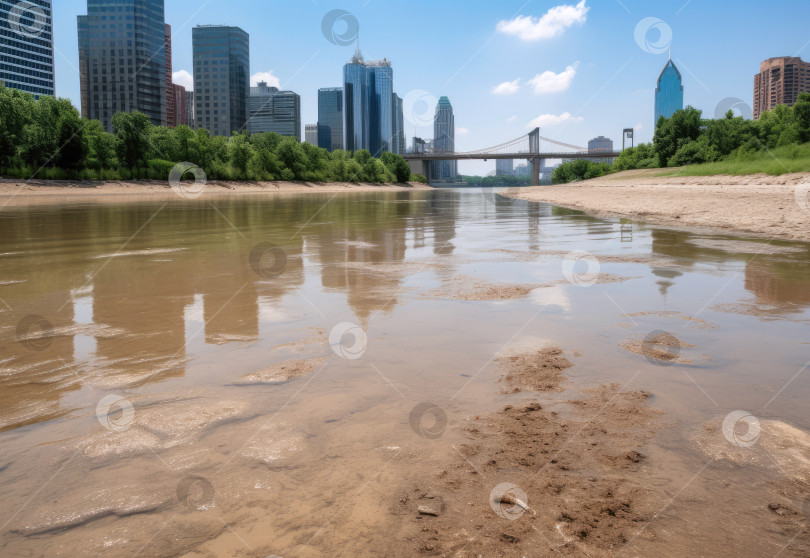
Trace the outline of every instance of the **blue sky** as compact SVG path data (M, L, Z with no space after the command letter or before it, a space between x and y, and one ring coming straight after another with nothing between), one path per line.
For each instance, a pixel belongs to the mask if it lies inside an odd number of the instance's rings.
M361 48L366 58L387 58L393 62L396 92L406 100L406 133L409 145L413 135L431 138L433 128L421 125L431 120L434 99L446 94L455 109L457 150L472 150L498 144L526 133L533 124L542 124L541 135L577 145L586 145L589 139L602 134L620 144L622 128L637 127L637 142L652 138L655 82L672 46L672 55L684 77L685 101L711 115L720 101L733 96L751 105L754 77L762 60L775 56L801 56L810 61L810 3L806 0L773 0L767 4L746 0L430 0L181 0L166 0L166 19L173 27L174 72L191 71L191 28L198 24L225 24L243 27L251 36L251 74L270 73L282 87L301 94L303 124L317 121L317 88L341 85L342 66L353 53L354 45L342 46L327 39L322 30L323 18L335 8L350 13L332 27L337 36L353 35L353 17L359 25ZM86 0L58 0L54 2L57 94L80 105L76 15L86 12ZM495 163L461 163L462 173L486 173Z

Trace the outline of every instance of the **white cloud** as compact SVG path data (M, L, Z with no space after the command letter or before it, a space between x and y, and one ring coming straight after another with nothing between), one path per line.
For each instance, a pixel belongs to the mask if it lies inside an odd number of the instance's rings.
M540 127L540 128L556 126L565 123L579 123L585 120L581 117L573 117L569 112L565 112L561 115L545 114L541 115L531 121L526 127L532 129L530 128Z
M459 135L464 135L469 133L469 129L462 127L458 127L455 129L455 133Z
M546 71L537 75L528 82L534 89L534 94L541 94L556 93L566 91L571 85L576 75L580 62L568 66L563 72L557 74L552 71Z
M518 92L519 86L520 78L513 81L508 81L501 84L493 88L492 93L498 95L510 95Z
M181 70L177 72L173 72L172 77L172 82L176 84L184 87L188 91L193 91L193 77L187 70Z
M540 19L532 16L519 16L512 20L503 20L497 23L497 31L507 34L514 35L525 41L535 41L552 38L561 34L568 28L575 24L581 25L585 23L590 8L585 5L587 1L583 0L575 5L563 5L550 8Z
M251 86L254 87L258 85L258 83L262 81L267 82L268 86L280 88L280 83L279 79L275 76L272 71L268 72L258 72L251 76Z
M517 115L513 115L507 119L507 122L513 122L517 120Z
M634 130L637 131L639 131L643 129L644 127L643 123L639 123L635 126Z

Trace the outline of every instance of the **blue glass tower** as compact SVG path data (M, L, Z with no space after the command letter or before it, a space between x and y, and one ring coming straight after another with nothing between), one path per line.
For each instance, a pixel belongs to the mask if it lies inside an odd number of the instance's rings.
M655 96L655 116L654 129L657 124L660 117L670 118L675 112L684 108L684 91L681 74L670 57L666 65L659 76Z
M323 88L318 90L318 146L331 151L338 149L343 149L343 88Z
M375 156L394 149L394 131L396 120L396 108L393 90L393 71L390 61L385 60L365 62L358 48L350 62L344 66L344 86L343 90L344 116L344 148L349 151L367 149Z
M54 68L51 0L30 0L26 2L0 2L0 81L8 87L17 89L33 94L37 99L41 95L54 95Z
M343 97L344 107L344 148L348 151L352 152L363 149L369 149L369 134L368 103L369 95L368 72L361 54L358 49L351 61L344 66L344 93Z

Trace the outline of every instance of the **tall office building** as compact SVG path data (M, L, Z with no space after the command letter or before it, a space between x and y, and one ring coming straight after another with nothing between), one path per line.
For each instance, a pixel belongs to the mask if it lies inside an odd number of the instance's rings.
M344 67L344 148L350 151L367 149L375 156L393 149L394 106L393 73L391 63L385 59L378 61L365 61L358 49L352 59Z
M299 142L301 139L300 96L292 91L281 91L275 87L269 87L266 82L260 82L257 86L250 88L250 119L249 128L252 133L274 132L281 135L295 137Z
M185 87L177 84L172 84L172 93L174 108L174 120L168 124L171 127L188 124L186 102L186 92Z
M185 124L193 128L195 127L194 108L194 91L184 91L185 99Z
M514 160L508 159L497 159L496 162L496 176L510 176L514 174Z
M403 100L396 94L394 94L394 130L393 147L392 151L397 154L405 154L406 150L406 143L404 127Z
M318 124L305 124L305 140L306 142L317 146L318 138Z
M597 153L612 152L613 150L613 141L610 139L603 136L600 136L593 139L588 142L588 150L589 154Z
M15 2L7 0L0 2L0 69L0 81L8 87L21 90L32 94L37 98L42 95L55 95L54 76L53 35L51 0L30 0L26 2Z
M87 15L78 16L79 61L81 92L82 116L100 120L108 131L112 130L112 116L118 112L140 111L148 116L155 125L166 125L167 84L166 77L164 0L87 0Z
M763 112L771 110L781 103L792 107L796 102L800 93L810 91L810 64L797 57L777 57L762 62L760 66L760 73L755 76L753 114L755 119L759 119Z
M655 93L655 115L654 130L657 124L660 117L670 118L675 112L684 108L684 91L681 74L673 62L670 58L659 76Z
M175 93L172 80L173 65L172 60L172 45L171 26L165 23L164 28L165 69L166 75L166 112L167 126L174 127L177 125L177 115L175 105Z
M454 112L448 97L442 96L438 101L434 117L434 149L438 151L452 152L456 149L454 143L455 133ZM457 173L457 161L436 161L432 163L431 177L435 180L446 180L450 181L455 180Z
M249 34L237 27L206 25L192 28L192 46L193 50L195 106L194 110L195 127L208 129L214 135L230 136L235 131L244 131L248 124L249 111L250 79Z
M343 149L343 88L323 88L318 90L318 146L331 152L338 149Z

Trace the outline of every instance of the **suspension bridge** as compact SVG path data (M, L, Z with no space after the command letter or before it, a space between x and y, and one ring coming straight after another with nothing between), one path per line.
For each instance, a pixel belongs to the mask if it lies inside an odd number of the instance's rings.
M413 152L402 155L408 162L413 173L420 174L430 178L430 161L465 160L476 160L521 159L530 161L532 185L540 185L541 161L552 159L563 159L567 160L576 159L611 158L619 157L620 152L589 152L587 148L568 144L540 136L540 129L536 128L529 133L513 140L491 147L474 151L462 152L428 149L423 152Z

